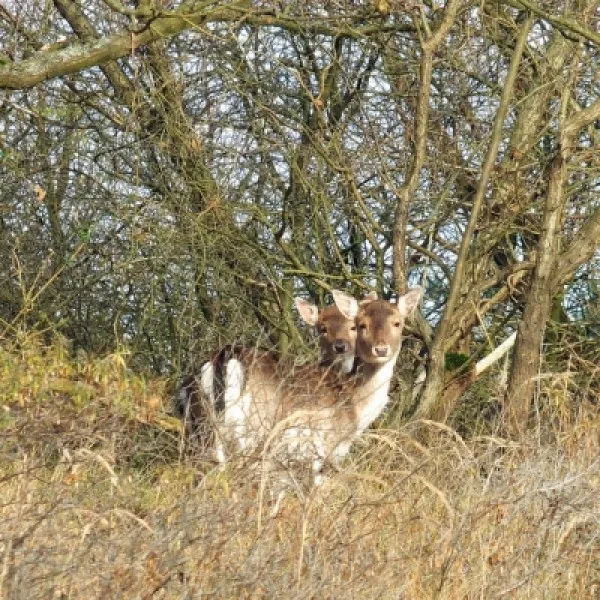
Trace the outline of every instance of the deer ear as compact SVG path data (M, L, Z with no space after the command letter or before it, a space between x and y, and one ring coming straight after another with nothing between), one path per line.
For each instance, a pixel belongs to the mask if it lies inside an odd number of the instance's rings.
M399 298L397 303L400 313L405 317L407 317L413 313L422 297L424 291L422 287L416 287L404 295Z
M372 291L367 294L364 297L359 303L360 308L361 307L365 306L378 299L378 296L376 291Z
M300 315L304 322L311 326L315 326L318 321L318 315L319 311L317 307L309 302L301 298L296 297L294 300L295 301L295 305Z
M358 312L359 307L357 301L352 297L339 290L334 289L332 292L335 304L340 311L347 319L354 320Z

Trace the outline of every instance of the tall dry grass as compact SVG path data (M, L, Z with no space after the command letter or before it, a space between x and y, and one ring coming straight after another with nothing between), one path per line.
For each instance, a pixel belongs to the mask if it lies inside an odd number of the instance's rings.
M394 431L376 428L363 437L341 471L333 474L324 486L307 494L287 494L278 515L270 516L271 496L261 492L260 471L234 462L222 473L209 462L184 452L178 423L168 416L169 400L162 381L148 381L128 371L123 353L101 358L70 358L67 346L58 339L48 348L31 336L0 347L0 595L5 599L90 598L362 598L405 599L436 598L598 598L600 594L600 420L597 409L580 404L567 418L549 402L539 416L539 424L527 439L515 443L493 434L464 440L450 428L432 423L412 423Z

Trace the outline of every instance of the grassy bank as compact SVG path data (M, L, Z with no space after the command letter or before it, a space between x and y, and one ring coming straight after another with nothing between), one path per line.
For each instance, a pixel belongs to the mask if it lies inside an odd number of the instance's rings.
M493 434L464 440L451 429L431 423L413 423L395 431L377 429L364 436L349 461L323 487L309 494L288 494L278 515L271 518L269 490L261 494L260 471L236 463L221 473L209 462L184 452L178 421L169 416L170 402L166 381L148 380L129 372L125 353L98 358L72 357L60 339L46 346L33 336L0 347L0 595L4 598L369 598L398 599L441 598L597 598L600 594L600 419L593 407L574 409L568 419L547 414L528 439L517 443Z

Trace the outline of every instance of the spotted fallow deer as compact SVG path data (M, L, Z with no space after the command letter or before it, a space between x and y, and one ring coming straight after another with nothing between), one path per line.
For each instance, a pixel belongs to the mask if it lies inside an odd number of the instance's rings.
M326 370L308 366L292 369L281 364L271 355L263 353L241 353L228 361L226 370L225 417L218 426L218 437L235 445L241 452L248 453L262 446L262 456L269 454L276 463L307 462L311 464L315 483L319 483L325 461L337 463L347 454L353 441L380 415L388 401L388 391L394 368L401 346L404 321L415 309L422 295L422 288L416 288L398 299L396 303L368 298L359 303L342 292L334 291L335 304L344 316L355 321L357 328L356 352L357 360L351 373L344 377ZM212 389L212 376L207 366L200 385L208 391ZM229 407L235 415L233 427L228 427L227 415Z
M187 375L180 381L175 400L177 413L184 421L187 434L199 441L202 447L209 448L214 442L214 425L220 421L222 429L229 429L237 436L242 435L242 427L239 423L245 420L240 402L241 389L240 382L245 378L244 369L239 369L239 362L251 363L260 353L266 361L276 360L274 355L229 345L216 352L210 360L202 366L200 382L192 375ZM335 373L346 374L352 370L355 358L356 326L354 319L344 316L335 304L320 309L315 305L301 298L295 298L295 304L299 314L303 321L317 330L320 349L319 368L330 369ZM220 463L225 460L223 445L217 442L216 454ZM367 295L365 299L372 300L378 296L374 291Z

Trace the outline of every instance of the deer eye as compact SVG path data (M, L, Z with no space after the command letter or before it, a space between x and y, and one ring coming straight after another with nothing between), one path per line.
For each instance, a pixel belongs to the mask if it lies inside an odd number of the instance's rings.
M327 333L327 327L325 326L320 326L318 329L318 330L320 334L324 334Z
M356 329L356 326L352 326L351 329L351 331L356 331L357 327Z
M399 328L401 324L399 321L394 323L394 327Z
M363 323L359 325L360 330L365 331L367 329L367 325L364 323Z

